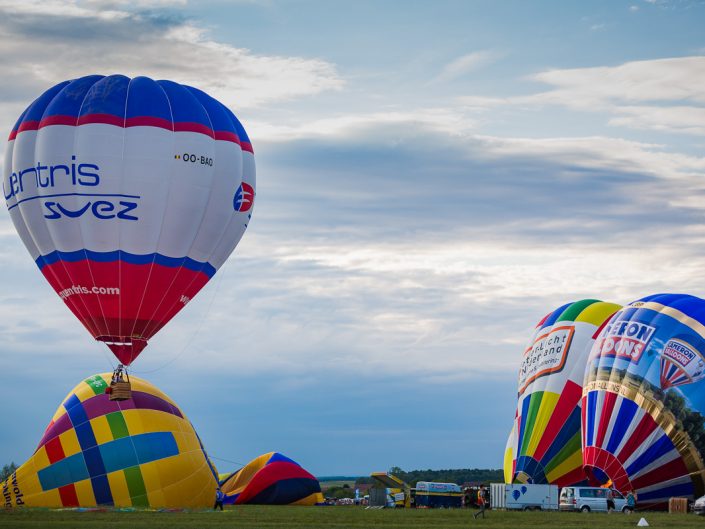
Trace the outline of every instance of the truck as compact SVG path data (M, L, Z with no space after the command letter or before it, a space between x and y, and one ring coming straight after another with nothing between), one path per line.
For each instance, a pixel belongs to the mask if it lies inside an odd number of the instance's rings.
M492 496L492 508L505 508L509 510L558 510L559 506L559 487L556 485L542 484L491 484Z

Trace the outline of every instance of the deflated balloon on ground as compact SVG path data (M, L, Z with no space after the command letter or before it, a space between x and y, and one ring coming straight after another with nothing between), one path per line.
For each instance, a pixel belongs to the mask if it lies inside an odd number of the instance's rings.
M111 379L110 373L90 377L80 383L69 393L56 412L32 456L1 485L4 507L92 507L96 506L170 508L199 508L212 507L218 482L216 473L192 425L176 404L149 382L132 376L132 399L124 401L110 401L105 391Z

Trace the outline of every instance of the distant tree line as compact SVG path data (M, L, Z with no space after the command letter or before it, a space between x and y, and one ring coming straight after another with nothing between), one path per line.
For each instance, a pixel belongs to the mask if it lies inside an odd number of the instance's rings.
M396 466L389 469L389 473L401 479L413 487L419 481L425 481L462 484L468 482L492 483L500 482L504 483L504 474L502 469L466 469L420 470L406 471ZM364 477L357 480L355 485L368 484L374 483L372 478Z
M0 470L0 482L4 481L18 468L16 464L13 462L10 463L3 466Z

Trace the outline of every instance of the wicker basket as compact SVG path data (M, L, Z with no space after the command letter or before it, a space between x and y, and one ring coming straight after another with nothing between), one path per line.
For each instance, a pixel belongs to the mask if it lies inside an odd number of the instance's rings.
M129 381L118 381L116 382L112 382L110 386L111 389L109 399L111 401L120 401L127 400L131 398L131 385Z
M669 513L688 513L688 498L669 498Z

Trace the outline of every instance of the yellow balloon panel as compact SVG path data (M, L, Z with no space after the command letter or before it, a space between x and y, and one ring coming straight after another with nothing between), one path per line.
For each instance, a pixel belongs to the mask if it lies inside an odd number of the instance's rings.
M218 482L216 471L208 458L192 425L174 402L149 382L132 377L132 398L124 401L110 401L105 391L109 384L111 374L99 374L84 380L71 391L58 409L32 457L0 486L4 506L9 508L21 506L38 507L90 507L94 506L192 508L212 507Z

